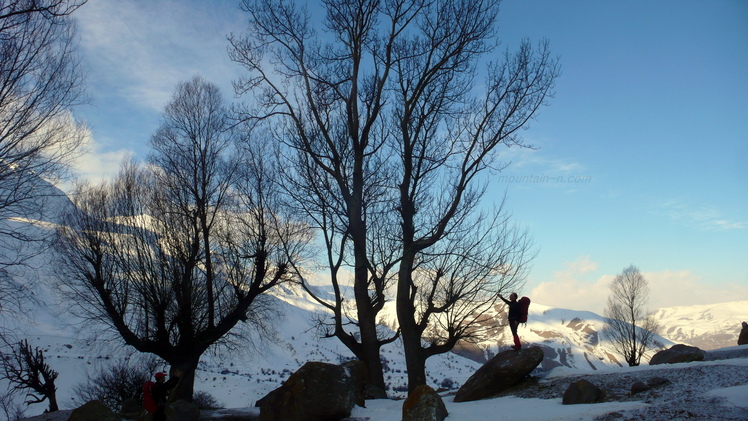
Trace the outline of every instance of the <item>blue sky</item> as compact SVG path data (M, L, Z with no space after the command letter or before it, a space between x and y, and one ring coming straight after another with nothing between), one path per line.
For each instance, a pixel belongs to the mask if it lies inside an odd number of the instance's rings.
M636 264L650 282L650 308L748 300L748 63L748 2L740 0L685 1L504 0L499 20L502 48L514 49L524 37L534 41L547 38L555 55L560 56L563 73L557 83L555 96L523 135L538 150L507 149L504 156L513 163L506 171L493 177L488 200L499 200L506 191L515 221L529 228L539 252L523 292L539 303L573 309L602 312L612 278L630 264ZM226 57L227 33L244 31L244 18L237 1L91 0L77 14L92 103L76 111L91 126L90 153L78 164L82 175L97 181L116 173L120 160L129 153L143 158L149 138L159 123L159 115L178 82L199 74L221 87L226 98L233 101L231 83L242 71Z

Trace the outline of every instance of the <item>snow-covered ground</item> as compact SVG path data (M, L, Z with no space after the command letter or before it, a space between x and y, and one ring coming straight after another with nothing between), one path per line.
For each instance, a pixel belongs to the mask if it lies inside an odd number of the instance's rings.
M609 421L622 419L655 421L692 420L748 421L748 347L743 346L710 352L706 359L727 358L709 361L666 365L612 368L593 372L563 368L556 369L539 382L529 382L526 386L501 397L472 402L454 403L452 392L443 396L449 415L447 420L464 421L481 421L516 417L529 421L541 421L590 420ZM566 386L584 377L606 391L606 399L604 403L581 405L563 405L561 397ZM374 421L401 421L403 400L367 400L366 408L356 407L352 413L352 419ZM627 391L635 381L645 381L655 377L667 379L669 383L640 394L632 395ZM259 410L255 408L235 408L211 412L213 417L226 416L244 416L248 419L259 417Z
M427 382L434 388L452 384L452 390L443 396L452 420L465 421L504 418L503 414L529 420L617 419L621 413L628 419L657 420L699 419L748 420L748 346L711 351L708 355L713 359L727 355L729 359L670 366L646 366L647 357L642 360L643 367L620 367L621 358L598 333L605 322L597 314L547 307L534 302L530 308L530 322L519 331L524 344L542 346L546 356L542 370L536 373L542 380L510 396L469 403L454 403L451 396L482 364L452 353L431 357L427 363ZM218 349L202 358L196 377L195 391L208 392L227 408L224 412L256 414L255 402L277 387L306 361L342 362L354 357L337 339L321 339L309 320L322 309L298 287L287 285L274 292L282 318L277 321L278 336L272 342L230 350ZM2 326L13 328L19 339L28 339L31 346L41 348L49 365L60 374L56 382L60 408L69 409L82 405L76 399L75 386L111 363L138 354L131 348L121 345L121 341L108 342L90 332L81 332L72 325L75 321L43 281L35 291L41 305L20 314L3 313ZM403 352L398 341L382 348L389 400L369 401L366 408L355 408L353 416L363 420L400 420L402 403L407 383ZM699 335L737 324L748 316L744 301L707 309L698 308L669 310L661 314L666 326L684 319ZM561 396L567 385L580 377L585 377L607 390L609 399L600 405L561 406ZM490 338L477 350L490 356L506 348L510 341L505 327L487 322L486 328ZM653 376L665 377L671 381L670 385L631 397L625 394L636 378L646 379ZM502 305L488 313L489 321L506 319ZM41 414L46 408L46 403L29 406L28 415ZM392 325L395 311L387 307L382 316ZM41 272L50 266L39 255L35 266ZM317 289L323 294L326 286L321 279ZM660 338L665 348L673 344L668 339ZM7 389L8 384L0 381L0 393Z
M621 397L633 381L626 380L620 385L604 383L606 379L622 378L649 370L644 358L640 368L620 367L608 345L596 335L603 320L593 313L551 308L534 303L531 307L531 320L520 332L524 342L545 347L546 355L556 353L557 366L549 373L540 373L545 377L535 389L529 388L520 396L509 396L473 403L454 403L448 392L444 398L453 420L484 420L487 414L518 412L526 419L589 419L606 414L637 410L645 411L653 407L646 397L578 407L561 406L560 400L566 385L583 375L597 380L610 391ZM256 347L204 355L197 373L196 390L210 393L225 407L246 414L256 413L255 402L279 386L293 372L307 361L344 362L353 355L336 339L320 339L310 321L311 315L321 309L298 287L287 286L276 292L279 313L284 316L277 321L278 334L276 341ZM57 381L60 408L69 409L79 406L74 387L101 368L135 353L131 348L103 342L100 338L84 335L70 326L70 318L58 309L53 297L43 296L47 304L29 312L20 336L44 350L47 361L60 375ZM735 377L736 370L745 370L747 354L725 362L698 363L688 367L715 373L719 377L733 381L701 384L696 370L694 380L684 383L674 382L670 389L676 398L684 390L692 390L706 409L704 402L719 406L720 396L735 396L745 392L748 372ZM428 383L435 389L452 382L454 392L482 364L450 353L430 358L427 363ZM404 398L407 382L403 353L399 342L383 347L382 354L386 368L385 378L389 386L388 395L392 398ZM375 420L400 419L402 400L370 401L366 408L355 408L353 416ZM489 351L497 352L502 344L508 343L504 329L499 329ZM30 406L27 415L40 414L46 407L46 403ZM720 352L714 351L708 355L742 352L748 349L737 347ZM651 367L652 371L672 370L676 367ZM505 315L498 313L492 316L503 320ZM677 378L690 378L678 371ZM0 390L8 386L0 382ZM723 377L725 371L732 374Z
M450 414L447 420L472 421L481 421L493 419L514 418L525 420L637 420L668 421L684 419L707 420L748 420L748 346L724 349L733 356L743 357L710 361L665 365L630 367L615 367L592 372L561 367L554 370L541 380L506 396L473 402L455 403L451 396L445 396L444 401ZM606 391L606 401L598 404L578 405L562 405L562 396L567 386L583 377ZM356 408L352 415L358 417L368 417L372 421L400 421L402 416L402 401L381 400L367 402L367 408ZM670 383L633 396L629 392L632 384L637 381L646 381L653 377L668 379ZM710 357L721 352L709 352Z
M455 403L451 392L442 396L449 412L448 421L480 421L513 418L529 421L548 421L595 420L602 421L625 420L666 421L686 420L748 421L748 346L711 351L707 355L707 361L666 365L630 367L618 367L595 371L572 369L561 367L554 370L544 378L513 391L505 396L471 402ZM367 400L366 408L355 407L351 416L354 420L383 421L401 421L403 400ZM562 405L562 396L566 386L583 377L606 391L605 403L577 405ZM644 382L655 377L666 379L670 382L634 396L629 393L631 385L638 380ZM212 411L212 416L240 416L259 419L259 409L250 407ZM55 419L50 417L38 417L35 421Z

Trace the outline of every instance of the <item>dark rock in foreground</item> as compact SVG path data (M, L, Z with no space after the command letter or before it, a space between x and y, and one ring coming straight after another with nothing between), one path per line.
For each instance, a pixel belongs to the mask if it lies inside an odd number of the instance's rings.
M319 362L307 362L287 379L285 383L258 401L257 405L260 409L260 421L331 421L340 420L349 417L354 406L361 399L360 392L363 388L357 383L360 371L348 364L343 366Z
M740 345L744 345L748 344L748 323L744 322L742 322L742 329L739 335L738 341L737 344Z
M421 385L414 390L403 403L402 414L402 421L444 421L448 414L445 404L441 398L434 389L426 385Z
M116 421L120 419L102 402L97 400L93 400L72 411L68 421Z
M604 394L602 390L587 380L583 379L569 385L563 396L562 402L564 405L577 404L585 404L598 403L603 400Z
M200 418L200 410L193 403L182 400L178 400L168 405L166 412L166 417L167 421L198 421Z
M669 364L698 361L703 361L706 353L699 348L680 344L675 344L671 348L657 352L651 359L649 365L665 364Z
M542 362L544 355L543 351L538 347L532 347L517 351L509 350L498 354L486 363L473 374L458 391L454 398L454 402L466 402L491 397L514 386L523 380Z

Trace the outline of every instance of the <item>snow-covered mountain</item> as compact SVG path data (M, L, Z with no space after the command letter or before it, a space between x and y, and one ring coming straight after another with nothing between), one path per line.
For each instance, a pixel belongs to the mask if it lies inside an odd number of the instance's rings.
M236 349L216 349L214 353L205 355L200 364L195 385L197 391L207 391L227 407L244 407L254 405L255 401L277 387L293 372L307 361L322 361L338 363L351 359L353 355L337 339L320 339L311 321L323 308L297 286L286 285L272 292L280 317L275 323L277 334L275 340ZM28 339L32 347L41 347L50 366L61 374L57 380L58 400L62 408L76 407L74 386L83 382L101 368L134 354L134 350L117 342L106 342L88 332L78 332L74 326L76 322L58 302L49 284L41 281L35 291L40 304L21 314L3 313L0 318L4 326L14 326L19 339ZM583 371L596 371L622 366L623 359L599 333L605 320L595 313L554 308L534 303L530 307L529 321L519 331L523 344L541 346L546 356L538 370L538 374L560 366ZM507 310L503 304L496 306L481 318L483 328L489 339L476 345L463 345L453 353L433 357L427 361L427 375L429 384L437 388L445 386L457 389L489 358L511 345L511 335L505 323ZM727 330L725 326L732 324L739 326L747 301L717 306L710 310L693 307L661 310L663 333L675 341L693 343L671 333L685 331L685 324L692 328L689 338ZM407 388L407 376L402 348L398 341L382 348L381 356L386 370L385 376L390 397L403 397ZM396 319L394 305L387 305L381 317L392 327ZM320 278L314 286L322 296L330 287ZM62 197L56 207L60 209L72 205ZM28 413L44 411L45 405L32 406ZM45 256L36 256L36 267L44 266ZM662 347L673 345L668 339L657 338ZM51 228L57 220L51 217L44 226ZM8 386L0 381L0 394ZM39 229L38 225L29 224L30 229ZM699 323L681 321L698 319ZM649 360L649 355L642 359L643 364Z
M273 292L280 318L275 323L277 334L275 340L238 350L218 350L202 359L196 379L196 390L208 392L228 407L254 406L255 401L277 387L292 373L307 361L343 362L354 357L337 339L320 339L311 321L322 308L298 286L286 285ZM52 368L60 372L58 380L58 399L62 407L76 407L74 387L101 368L133 354L134 350L117 343L105 343L90 335L76 332L70 323L74 321L56 306L51 295L46 295L48 301L27 314L33 322L24 326L21 336L28 339L31 345L42 349ZM622 359L598 334L603 322L601 317L593 313L559 309L533 304L530 308L530 321L520 331L523 343L543 347L546 357L540 368L541 372L560 366L587 371L619 366ZM490 329L491 339L473 349L463 348L457 352L432 357L427 363L428 382L436 388L445 386L457 389L481 366L481 362L509 346L511 337L508 328L494 322L505 319L504 306L498 306L485 320L485 328ZM392 397L404 397L408 385L402 346L396 342L383 347L381 356L384 362L388 393ZM325 284L316 285L317 291L324 291Z
M748 323L748 301L736 301L724 303L662 308L653 313L660 326L660 334L674 342L693 345L705 350L735 346L744 321Z
M604 318L592 312L580 311L549 307L541 304L532 303L529 309L528 322L520 327L518 332L523 344L538 346L543 349L545 356L538 370L541 374L559 366L584 370L594 370L625 365L625 361L608 340L601 336L600 332L605 325ZM472 347L464 347L455 352L480 362L484 362L501 351L508 349L512 343L511 331L505 325L507 307L501 304L496 306L490 312L482 317L484 330L489 339ZM641 359L645 364L656 350L671 346L672 342L659 336L655 336L656 349L648 353Z
M242 349L226 350L217 349L216 353L204 355L197 374L195 390L208 392L229 408L249 407L270 391L278 387L288 376L307 361L344 362L353 356L337 339L319 339L312 322L314 314L323 310L301 288L288 284L273 293L280 316L275 325L278 334L275 340ZM540 368L543 372L559 366L575 372L597 372L618 368L623 360L599 334L604 322L602 317L594 313L560 309L533 303L530 307L529 322L519 329L523 344L542 346L546 356ZM134 354L134 350L116 343L105 343L76 331L70 324L71 320L51 301L27 314L34 322L26 325L22 334L31 344L44 350L46 359L60 375L57 381L59 402L62 408L71 408L81 405L75 399L74 387L101 368ZM448 386L456 390L479 368L483 360L508 347L511 342L509 329L494 322L505 320L504 306L498 306L485 319L485 329L490 329L491 339L472 348L465 348L429 359L427 366L429 384L436 387ZM396 342L382 348L388 392L391 397L403 397L408 383L401 344ZM28 413L41 412L46 408L41 404L31 408ZM321 280L316 287L318 291L324 291L325 285ZM664 346L671 346L671 342L661 339Z

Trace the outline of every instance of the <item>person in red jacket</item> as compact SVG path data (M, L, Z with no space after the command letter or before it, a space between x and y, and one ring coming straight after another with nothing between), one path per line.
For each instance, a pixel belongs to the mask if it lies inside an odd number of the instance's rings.
M511 331L513 336L514 342L514 346L512 346L512 349L517 350L521 349L521 345L517 330L520 320L521 308L520 304L517 300L518 295L515 293L511 293L508 301L500 293L499 296L509 307L508 316L508 320Z
M159 372L155 374L156 382L148 381L144 386L144 406L147 411L153 414L153 421L165 421L165 411L168 398L168 391L174 387L178 382L180 378L173 376L166 382L166 374Z

